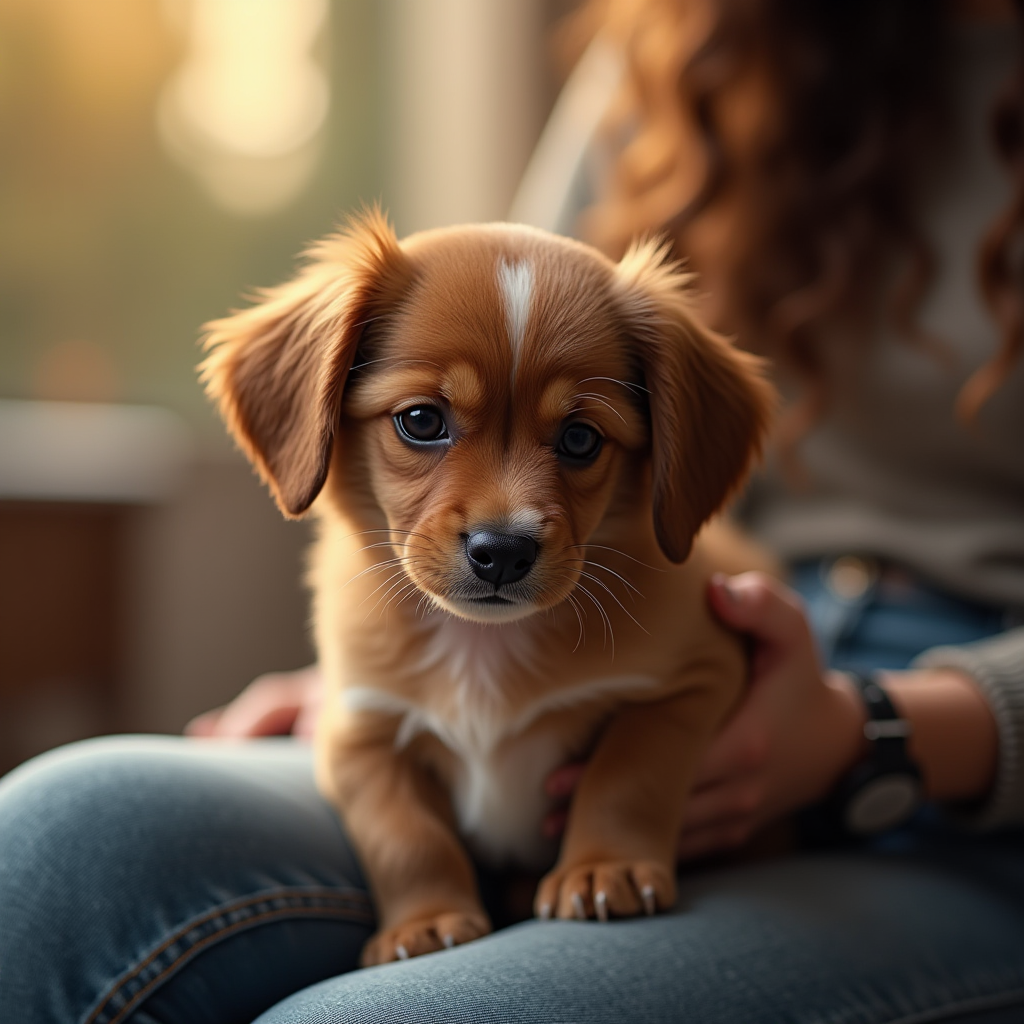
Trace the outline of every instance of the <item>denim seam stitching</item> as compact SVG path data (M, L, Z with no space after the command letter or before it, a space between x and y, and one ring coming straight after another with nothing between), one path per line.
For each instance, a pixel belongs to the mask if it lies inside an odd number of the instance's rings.
M290 916L319 916L345 919L352 923L372 923L373 915L366 897L355 893L344 895L327 892L311 893L307 891L281 890L266 892L239 902L223 905L186 924L164 941L141 962L114 983L86 1020L84 1024L118 1024L147 995L185 961L206 947L232 933L272 919ZM233 921L193 942L128 999L113 1017L107 1016L111 1001L172 946L189 933L209 924L214 919L246 910L250 912L241 920ZM261 903L278 902L282 900L292 901L290 905L252 913L251 908Z
M203 949L230 934L257 923L262 923L277 918L307 916L335 917L344 920L348 923L355 923L345 910L340 909L295 907L273 910L254 915L211 934L192 945L135 993L113 1018L96 1018L96 1024L120 1024L128 1013L135 1009L144 998L150 994L182 964ZM111 998L118 993L116 989L111 994Z
M193 920L169 938L165 940L143 961L133 969L133 974L144 968L191 929L197 928L225 914L241 911L254 905L274 900L289 899L297 901L296 905L313 900L322 900L335 903L363 904L369 914L370 910L367 899L361 892L336 892L331 890L283 889L269 890L233 903L223 904Z

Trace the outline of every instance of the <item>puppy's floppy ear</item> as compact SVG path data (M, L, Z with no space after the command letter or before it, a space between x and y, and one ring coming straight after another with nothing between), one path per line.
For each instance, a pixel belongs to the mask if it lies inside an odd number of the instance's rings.
M654 524L658 542L666 556L676 564L685 560L700 526L723 505L741 483L760 450L776 401L775 391L765 378L763 360L735 349L728 340L702 326L695 315L690 275L668 257L668 245L651 240L634 244L615 269L627 326L644 372L652 425L652 475Z
M205 347L210 353L200 366L201 378L235 439L266 481L283 513L290 518L301 515L318 495L326 478L343 387L365 324L402 295L411 280L413 271L384 215L375 208L354 219L346 229L318 244L308 253L309 261L293 281L259 293L260 301L252 307L206 325Z

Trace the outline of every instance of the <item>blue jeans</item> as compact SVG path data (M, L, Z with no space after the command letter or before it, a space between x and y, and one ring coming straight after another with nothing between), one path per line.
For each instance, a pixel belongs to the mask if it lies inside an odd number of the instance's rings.
M975 839L924 824L902 842L798 854L756 864L683 871L677 910L656 918L617 922L525 922L457 949L367 970L355 969L360 948L373 929L373 912L361 871L337 818L314 790L308 749L289 740L219 743L150 736L89 741L46 754L0 781L0 1023L7 1024L327 1024L386 1021L697 1022L704 1024L885 1024L936 1021L995 1024L1024 1021L1024 844L1017 835ZM847 645L910 613L914 645L930 646L949 637L949 618L901 599L897 608L880 592L861 602L841 631ZM812 614L832 598L805 584Z

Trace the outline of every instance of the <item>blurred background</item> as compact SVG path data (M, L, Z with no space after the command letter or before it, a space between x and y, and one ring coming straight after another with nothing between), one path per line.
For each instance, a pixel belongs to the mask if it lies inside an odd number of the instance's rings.
M285 522L227 437L196 384L198 326L240 304L247 290L286 278L299 251L360 204L381 200L402 234L430 226L503 217L558 89L549 39L569 0L0 0L0 772L54 744L109 731L177 731L196 713L225 701L261 672L302 666L312 660L301 576L308 525Z

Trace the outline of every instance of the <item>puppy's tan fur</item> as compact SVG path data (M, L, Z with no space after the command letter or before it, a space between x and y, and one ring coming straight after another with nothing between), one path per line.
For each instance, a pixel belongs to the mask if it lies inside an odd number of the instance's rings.
M711 571L750 568L756 556L708 529L693 539L741 481L759 447L774 398L756 362L698 324L686 276L654 242L638 245L617 265L581 244L518 226L488 225L427 232L400 242L376 211L318 246L295 281L264 293L260 304L211 325L203 377L232 431L289 517L313 508L321 528L311 561L316 637L329 691L316 742L318 783L342 814L370 879L381 926L363 954L371 964L466 941L489 931L466 846L486 861L553 867L538 887L536 910L553 916L628 916L674 903L673 849L696 762L741 692L745 671L742 646L709 615L704 593ZM528 534L539 544L536 563L502 606L484 605L466 560L465 537L479 528ZM589 756L559 851L541 838L544 777L559 762ZM395 428L395 414L426 403L444 411L452 442L431 448L407 443ZM561 428L574 420L597 428L605 442L593 464L568 464L555 452Z

